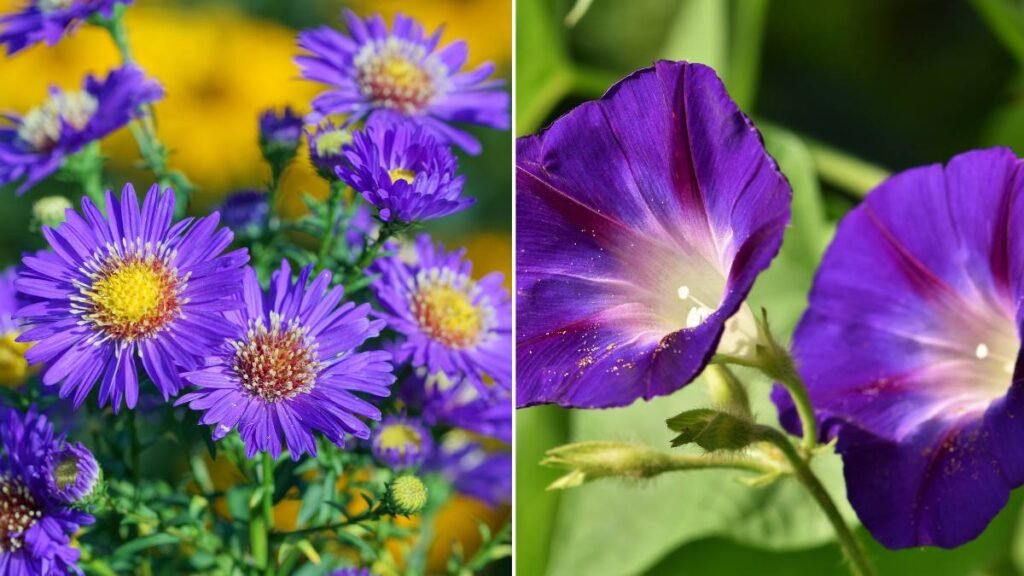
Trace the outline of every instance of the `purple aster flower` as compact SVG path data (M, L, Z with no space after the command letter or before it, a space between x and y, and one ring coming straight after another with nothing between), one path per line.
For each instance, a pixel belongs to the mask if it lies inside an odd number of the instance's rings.
M381 351L356 351L366 340L376 337L385 324L369 318L370 307L342 301L343 287L328 288L332 276L329 271L322 272L309 284L313 266L304 267L293 285L289 263L284 262L272 276L270 290L264 295L253 269L248 268L243 280L244 309L228 315L227 321L233 333L212 352L204 368L185 374L184 378L197 387L177 401L203 413L200 423L214 426L213 439L220 439L237 426L250 458L260 451L279 457L283 443L296 461L304 453L317 454L313 432L318 430L334 443L342 447L346 433L366 440L371 431L363 419L380 420L380 409L359 396L387 397L394 379L389 353Z
M177 393L183 385L178 371L195 369L224 335L222 312L239 307L234 297L241 283L242 268L249 258L245 249L222 254L234 237L228 228L218 228L219 214L195 220L189 218L172 225L174 195L172 190L152 186L140 205L132 185L126 185L119 201L108 191L106 195L106 217L88 197L82 199L82 214L68 210L66 221L55 229L44 227L43 232L52 249L22 258L25 268L15 285L30 302L17 313L28 329L18 340L35 343L25 355L31 364L44 363L43 383L49 386L60 386L60 397L73 397L75 406L79 407L99 381L99 406L111 403L116 412L124 401L131 410L139 399L138 359L165 399Z
M16 312L23 303L17 295L15 284L17 273L16 269L12 268L0 272L0 386L19 386L24 382L29 372L29 366L24 354L30 346L17 340L23 329L20 323L15 317Z
M454 378L465 377L484 389L488 377L507 389L511 384L511 302L503 286L501 273L492 273L479 280L471 278L471 262L463 259L465 251L446 252L441 244L434 245L428 235L422 234L415 241L415 262L407 263L397 256L379 259L370 272L381 275L372 285L389 327L405 336L396 356L396 363L411 361L414 367L427 369L430 373L443 372Z
M221 213L222 223L232 229L237 235L250 237L258 235L261 229L265 227L270 214L271 208L268 201L268 196L264 191L256 190L240 190L229 195L217 209Z
M307 132L307 142L310 159L314 167L323 178L330 180L335 178L335 168L343 162L343 148L353 140L353 132L345 127L340 127L328 120L318 126L311 132Z
M423 421L432 426L439 425L460 428L485 437L494 438L508 444L512 444L512 399L508 391L499 387L493 387L483 390L467 379L450 379L443 373L439 372L428 375L413 375L402 384L401 396L406 405L416 408L422 415Z
M369 114L394 123L410 117L445 142L454 144L472 154L480 153L480 143L470 135L450 125L454 122L473 124L505 129L509 126L509 95L503 90L501 81L487 79L495 71L492 63L486 63L471 71L462 72L468 53L466 42L458 41L439 48L441 29L428 36L421 24L401 14L396 15L390 32L380 15L364 20L347 9L344 13L349 36L327 27L304 31L299 35L299 46L310 53L296 58L304 78L329 85L332 89L313 100L313 122L332 114L348 115L350 121L361 119Z
M50 491L50 484L46 473L46 463L51 453L62 448L63 438L54 436L53 428L46 418L32 409L24 415L13 409L0 408L0 510L0 574L15 576L33 576L48 574L80 573L75 564L80 552L71 545L71 538L82 525L92 524L93 518L88 514L68 507Z
M44 475L48 483L49 492L55 498L66 503L71 504L85 500L92 493L100 478L100 468L95 458L85 445L76 442L66 444L48 454L44 466Z
M17 191L20 195L60 168L65 158L79 151L88 144L103 137L127 124L136 116L140 106L157 100L163 96L163 91L159 84L149 79L137 68L129 66L112 71L102 82L91 75L87 77L82 91L63 91L56 88L51 89L49 99L23 116L6 115L5 118L12 126L0 127L0 185L22 182Z
M417 419L404 416L390 416L383 419L373 433L371 444L372 452L376 460L383 465L396 469L416 467L422 464L433 448L433 441L430 431Z
M89 18L98 15L108 18L112 17L116 4L130 4L132 0L31 0L20 12L0 16L0 43L6 47L8 55L12 55L28 47L41 42L54 45L67 33Z
M457 160L448 148L440 143L422 127L409 122L389 124L370 122L364 130L354 133L352 142L344 147L344 162L336 168L337 176L361 195L369 203L378 208L381 220L405 222L422 221L442 217L463 210L474 203L474 199L461 197L464 177L456 176Z
M357 202L344 230L345 239L350 251L358 253L362 250L365 239L376 234L378 223L374 218L371 210L365 205Z
M931 545L953 548L978 536L1007 501L1010 491L1024 483L1024 385L1021 381L1020 301L1024 291L1024 246L1014 232L1024 220L1024 164L1005 148L964 153L944 166L932 165L896 174L869 194L866 201L844 218L816 276L808 308L794 335L794 356L827 437L838 435L837 450L844 459L848 497L862 522L881 543L891 548ZM783 422L792 431L800 430L791 402L775 391Z
M580 105L539 134L518 140L517 166L518 262L517 403L520 407L546 403L582 408L621 406L673 392L697 377L721 343L723 352L742 353L756 335L752 315L743 303L758 274L768 266L779 249L789 216L790 187L765 150L758 132L732 100L713 70L703 65L662 61L636 72L612 87L602 99Z
M483 502L491 506L505 505L511 503L513 486L512 454L508 446L487 447L460 431L447 434L433 465L450 481L457 492Z
M289 107L285 107L280 113L273 109L269 109L260 114L259 125L259 137L261 150L265 158L272 163L284 165L294 157L302 135L304 123L302 117L298 115Z

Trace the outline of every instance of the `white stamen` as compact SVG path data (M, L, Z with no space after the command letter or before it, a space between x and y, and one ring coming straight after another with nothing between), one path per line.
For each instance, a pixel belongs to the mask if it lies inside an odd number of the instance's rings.
M689 299L690 293L688 286L683 285L678 288L677 292L678 296L681 300L685 300Z
M975 350L975 354L978 359L982 360L988 357L989 353L989 349L985 343L980 343Z

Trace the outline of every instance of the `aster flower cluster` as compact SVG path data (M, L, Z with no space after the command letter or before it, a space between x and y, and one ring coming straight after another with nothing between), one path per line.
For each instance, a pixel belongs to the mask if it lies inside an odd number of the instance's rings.
M153 103L163 97L162 87L134 64L123 19L126 2L38 2L0 20L0 40L12 54L41 40L51 44L79 23L107 29L125 63L102 78L88 76L81 90L52 89L48 101L0 126L0 185L25 195L59 178L81 197L47 196L37 200L30 225L44 245L0 276L0 400L11 406L0 418L0 574L81 574L80 557L101 573L151 573L158 558L173 573L284 573L307 561L344 573L394 572L397 561L382 539L356 559L336 553L339 526L398 522L397 516L434 516L457 493L497 509L511 501L511 301L500 274L475 276L464 250L449 251L425 233L411 234L422 224L472 207L452 144L477 155L482 147L451 123L508 128L508 95L488 64L464 73L467 45L458 41L440 48L440 31L428 36L420 24L399 14L389 29L378 15L364 20L346 11L347 34L326 28L301 33L297 61L303 77L332 85L305 116L292 107L268 109L255 120L259 147L272 175L265 188L231 193L216 210L197 214L187 177L169 168L174 158L157 138ZM327 199L307 198L309 214L289 220L278 211L281 180L299 156L304 137L314 166L331 189ZM156 183L144 190L113 184L99 140L127 125L137 142L142 166ZM316 503L283 522L274 511L284 498ZM242 478L225 487L216 470L229 465ZM163 468L166 460L188 463L188 474ZM346 96L359 95L355 105L339 104Z

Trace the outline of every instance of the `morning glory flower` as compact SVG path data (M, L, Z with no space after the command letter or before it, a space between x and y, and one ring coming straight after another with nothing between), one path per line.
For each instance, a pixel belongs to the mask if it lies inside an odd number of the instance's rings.
M459 164L452 152L421 127L412 123L384 124L371 121L365 129L354 133L352 142L344 147L344 161L336 169L337 176L377 209L381 221L415 222L443 217L465 209L474 203L474 199L462 197L464 177L455 175Z
M205 367L185 374L184 378L197 387L177 401L203 413L200 423L214 426L213 437L217 441L237 427L250 458L263 451L277 458L285 446L296 461L305 453L318 454L313 432L318 430L337 446L343 446L347 433L362 439L370 438L370 429L364 420L380 421L381 411L363 396L387 398L394 380L389 352L357 350L369 339L378 336L385 322L371 319L369 305L342 301L344 289L339 285L328 289L333 274L325 270L310 282L313 266L304 267L293 284L290 266L285 260L272 276L269 290L265 295L252 268L247 269L243 279L244 309L228 314L226 322L232 333L217 347L210 349Z
M1024 164L1009 149L992 149L956 155L946 166L934 165L912 169L893 176L869 194L863 203L844 218L815 278L808 308L794 336L794 357L827 437L838 435L837 449L844 461L848 498L865 526L877 540L891 549L925 545L955 547L976 537L1005 504L1011 490L1024 483L1024 391L1019 364L1021 300L1024 295L1024 247L1017 232L1024 223ZM778 390L775 398L788 429L800 429L790 401Z
M581 408L615 407L671 393L695 379L721 344L724 352L743 353L756 333L752 316L743 303L758 274L768 266L779 249L789 216L790 187L763 145L758 131L730 98L714 71L704 65L663 61L636 72L612 87L602 99L578 106L542 132L519 140L517 156L518 256L517 403L520 407L548 403Z
M25 7L18 12L0 16L0 45L5 45L8 55L12 55L28 47L41 42L54 45L68 32L92 16L112 17L116 4L130 4L132 0L30 0Z
M511 386L511 302L502 284L502 275L494 272L478 280L471 277L472 263L464 259L464 250L447 252L441 244L435 245L427 234L422 234L415 241L413 262L407 262L399 256L379 259L370 270L372 274L379 275L372 288L381 306L381 317L387 321L389 327L405 337L396 352L396 363L411 362L415 368L424 368L430 373L442 372L453 378L465 377L484 390L490 378L505 389Z
M481 152L480 142L450 124L456 122L508 129L509 95L503 90L501 81L488 80L494 70L493 64L486 63L470 71L461 71L469 53L466 42L458 41L439 47L441 29L427 36L421 24L401 14L396 14L391 31L379 15L363 20L347 9L344 13L348 35L327 27L303 31L299 37L299 46L309 53L296 58L304 78L329 85L331 89L314 99L311 121L316 122L328 115L346 115L351 122L372 115L395 121L410 117L444 142L453 144L473 154Z
M242 268L249 258L245 249L222 254L234 237L228 228L218 228L219 213L195 220L189 218L172 225L174 195L172 190L152 186L140 205L133 187L128 184L118 200L107 191L105 216L88 196L82 199L81 214L68 210L66 220L56 229L44 227L43 232L52 249L23 257L23 267L15 286L28 303L17 312L26 329L18 341L35 343L25 354L30 364L45 364L42 380L46 386L60 386L60 397L73 397L77 409L99 382L99 406L112 405L116 413L124 402L132 410L140 398L137 359L166 400L184 387L178 371L197 368L210 349L223 338L222 312L239 307L234 298L241 284Z
M245 189L230 193L217 208L221 215L222 223L232 229L237 236L247 238L257 237L262 231L266 227L272 208L269 204L268 194L262 190Z
M80 573L75 565L80 552L72 546L71 539L81 526L91 524L95 519L85 512L68 507L60 495L51 491L52 484L47 464L53 454L65 448L63 436L55 436L51 423L33 408L24 414L10 408L0 408L0 574L15 576L34 576L57 574Z
M20 195L59 169L67 157L129 123L137 114L140 106L157 100L163 96L163 91L159 84L149 79L137 68L129 66L112 71L103 81L89 75L85 80L83 89L66 91L51 87L49 98L23 116L7 115L3 117L11 126L0 127L0 186L21 183L16 192Z

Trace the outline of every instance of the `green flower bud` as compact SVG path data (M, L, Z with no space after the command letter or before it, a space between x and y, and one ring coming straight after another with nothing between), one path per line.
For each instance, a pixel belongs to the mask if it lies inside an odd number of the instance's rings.
M393 514L398 515L410 516L421 511L427 503L428 495L428 490L421 480L415 476L407 475L395 478L388 484L384 500L387 507Z
M65 221L65 211L72 208L71 202L63 196L48 196L42 198L35 202L32 208L33 223L37 226L46 226L55 228Z

